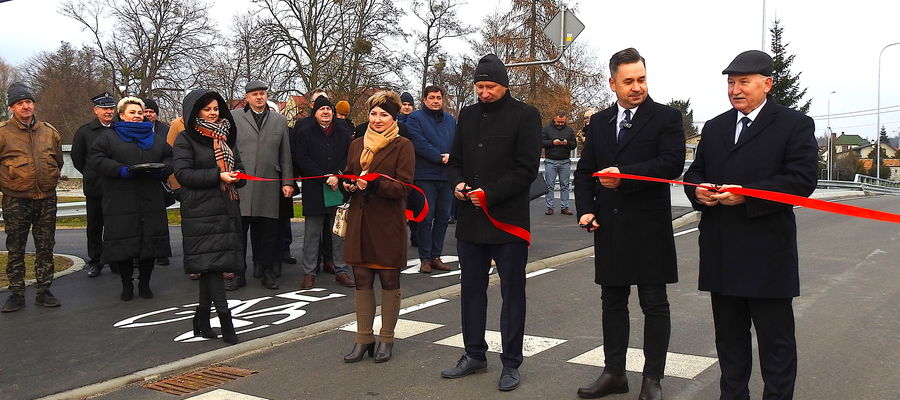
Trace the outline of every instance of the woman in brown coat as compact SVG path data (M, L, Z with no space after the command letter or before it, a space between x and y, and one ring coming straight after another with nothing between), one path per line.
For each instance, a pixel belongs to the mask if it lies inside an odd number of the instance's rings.
M357 333L355 347L344 358L345 363L361 361L367 352L378 363L388 361L391 357L394 330L399 314L401 294L399 280L401 269L406 266L406 232L405 201L410 189L404 184L381 177L373 180L358 179L342 182L343 189L351 195L343 253L344 261L353 268L356 285L355 296L355 309L357 317ZM354 140L349 147L346 174L363 176L369 173L383 174L405 183L413 182L415 156L413 144L407 139L398 135L399 130L396 117L400 109L400 99L396 93L383 91L375 94L367 100L369 124L363 137ZM375 313L375 298L373 287L375 274L379 277L382 290L382 325L376 349L373 333L373 324Z

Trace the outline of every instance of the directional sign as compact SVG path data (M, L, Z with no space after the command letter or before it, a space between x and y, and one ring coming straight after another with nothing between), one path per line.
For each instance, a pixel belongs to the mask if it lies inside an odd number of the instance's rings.
M580 33L584 30L585 26L570 10L566 9L562 13L558 13L548 24L543 31L546 36L554 43L558 44L561 48L570 45Z

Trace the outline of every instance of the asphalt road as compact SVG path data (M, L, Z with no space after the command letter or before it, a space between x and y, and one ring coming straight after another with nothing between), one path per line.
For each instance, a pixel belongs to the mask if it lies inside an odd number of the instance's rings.
M190 342L190 317L197 298L197 283L187 279L182 269L180 228L174 226L170 231L173 254L170 266L157 266L150 283L156 298L148 300L137 297L128 303L119 300L121 285L119 277L105 269L99 277L89 279L84 270L56 279L51 290L64 306L56 309L46 309L34 305L34 291L30 286L26 291L26 307L22 310L0 316L0 341L3 345L0 360L0 399L36 398L111 379L218 349L225 345L220 341ZM304 295L298 294L302 273L298 265L285 264L280 290L264 289L258 280L252 279L245 288L228 294L233 314L241 320L236 323L242 342L268 336L353 312L352 290L338 286L329 274L319 274L317 290ZM591 237L577 228L574 216L544 215L543 199L531 203L533 244L530 250L530 260L537 260L587 247L591 242ZM418 274L416 247L407 251L412 264L403 279L404 296L428 292L458 283L458 276L451 274ZM62 229L57 231L55 252L87 258L83 229ZM445 246L446 261L456 268L454 228L451 224ZM303 223L294 223L292 253L298 258L301 254ZM673 216L691 211L683 207L674 207ZM0 244L5 243L5 234L0 232ZM5 301L6 293L0 291L0 301ZM30 237L28 251L33 251Z
M200 398L329 399L383 398L388 399L438 399L483 398L559 399L575 398L577 387L591 382L601 371L602 356L597 357L602 341L599 318L599 288L593 284L592 257L547 269L528 279L528 308L526 358L522 366L523 384L517 391L503 394L495 389L500 370L499 355L490 353L488 373L455 380L440 379L439 371L454 365L459 356L459 303L455 296L402 315L393 360L376 366L371 360L345 365L340 358L352 347L353 332L336 330L229 360L226 364L259 372L226 384ZM801 296L794 301L799 349L799 373L796 389L796 399L838 399L897 400L900 394L900 307L900 225L844 217L798 208L801 279ZM667 400L717 399L718 371L708 295L696 290L698 253L696 232L687 227L676 239L680 270L680 282L669 287L673 326L669 361L663 385ZM132 385L100 397L106 399L170 399L171 395ZM900 203L896 197L877 197L848 201L852 204L900 214ZM631 346L639 356L642 340L642 317L633 295ZM491 286L488 330L499 331L499 287ZM170 338L170 330L136 329L130 335L142 335L148 343ZM635 398L640 387L640 373L628 373L633 393L606 397L612 400ZM762 386L756 370L751 385L752 398L759 398ZM99 369L97 364L84 363L78 372L88 374ZM346 313L348 302L343 299L326 301ZM629 369L640 371L640 359L630 357ZM171 343L167 348L176 352L184 346ZM191 346L214 347L220 345L206 342Z

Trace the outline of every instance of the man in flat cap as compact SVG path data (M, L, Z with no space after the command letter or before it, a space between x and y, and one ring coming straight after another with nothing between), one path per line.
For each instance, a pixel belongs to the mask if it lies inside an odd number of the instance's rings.
M113 118L115 114L116 103L110 93L104 92L90 99L96 118L78 128L74 136L70 155L74 166L83 176L82 186L85 197L87 226L86 230L88 257L87 268L89 277L96 277L101 273L103 266L100 260L102 249L102 236L104 223L102 209L102 193L101 180L87 161L90 150L94 141L103 130L112 128Z
M764 388L762 398L769 400L793 398L797 361L792 299L799 295L797 230L792 206L735 194L727 190L732 187L742 187L809 196L816 187L817 145L814 135L814 121L809 117L776 103L768 93L772 87L773 59L764 52L752 50L739 54L723 72L727 76L728 96L733 108L709 121L704 125L694 161L684 177L684 181L719 189L684 187L694 208L701 212L699 290L710 292L716 336L715 340L721 372L720 387L722 399L750 399L748 385L752 364L751 325L755 327Z
M675 179L682 174L685 158L685 141L681 114L678 110L655 102L649 95L644 57L635 48L627 48L613 54L609 61L610 86L618 99L614 105L593 115L587 129L585 146L574 175L576 207L580 225L593 234L595 253L595 282L600 285L602 331L605 366L601 375L592 383L577 390L578 397L597 398L612 393L624 393L630 391L625 373L629 335L631 331L628 307L631 288L635 286L644 318L642 347L644 359L640 400L658 400L662 398L661 380L664 374L671 327L667 285L677 282L677 263L671 216L671 194L668 184L644 182L607 177L593 178L595 172L612 172L666 179Z
M268 109L268 85L255 79L245 86L245 98L247 105L242 109L232 110L237 128L237 147L247 174L258 177L273 179L289 179L293 177L293 173L287 122L283 116ZM254 264L259 265L263 286L269 289L278 289L276 267L277 259L282 254L278 240L279 197L292 197L294 191L292 181L285 181L250 181L243 187L238 189L239 194L244 234L244 251L247 251L247 232L251 235L252 252ZM226 288L233 291L246 283L246 266L243 271L236 274L235 278L226 283Z
M35 304L45 307L59 307L60 303L49 290L54 274L53 250L55 243L55 229L57 205L56 189L63 164L60 135L56 129L47 122L38 121L35 115L35 98L30 89L21 83L12 83L8 89L8 106L12 114L9 120L0 122L0 161L2 168L0 175L0 187L8 253L7 271L10 295L0 311L5 312L17 311L25 305L25 267L24 256L28 233L31 229L36 251L35 273L36 279L36 295Z
M461 109L448 164L448 184L452 185L458 206L456 235L461 274L461 318L465 353L454 367L441 372L444 378L460 378L473 373L484 372L487 367L486 354L488 346L484 336L487 313L487 289L492 260L494 260L501 280L502 310L500 317L502 344L501 362L503 366L498 385L500 391L516 390L520 383L519 367L523 360L523 343L526 311L525 274L529 242L494 226L482 210L479 198L482 194L492 217L525 230L530 228L529 189L538 172L541 143L541 118L536 108L515 99L509 93L509 78L504 63L493 53L480 58L474 72L474 85L479 102Z

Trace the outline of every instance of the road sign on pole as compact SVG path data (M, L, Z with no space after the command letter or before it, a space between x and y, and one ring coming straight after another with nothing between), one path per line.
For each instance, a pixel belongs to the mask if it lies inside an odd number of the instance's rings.
M557 14L543 30L544 34L560 48L558 56L551 60L532 61L506 64L507 67L516 67L538 65L551 64L559 61L567 48L584 29L584 25L569 9L565 9Z

